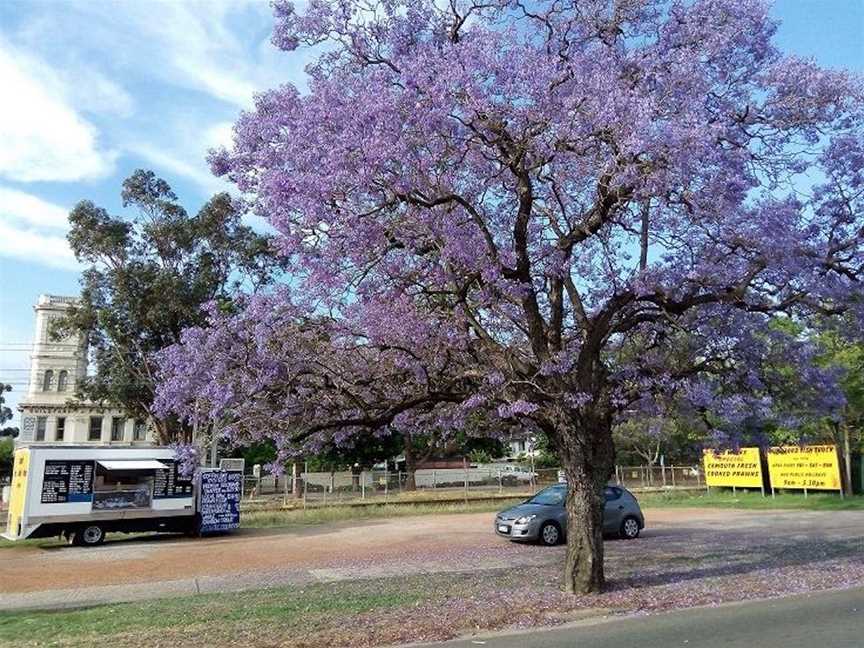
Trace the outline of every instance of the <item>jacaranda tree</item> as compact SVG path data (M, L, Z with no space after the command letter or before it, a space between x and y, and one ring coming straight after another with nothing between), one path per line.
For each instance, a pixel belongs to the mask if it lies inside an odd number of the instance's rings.
M317 45L321 54L309 68L309 92L287 85L264 93L236 125L233 148L212 154L213 171L232 180L257 212L271 221L292 264L291 289L252 300L237 314L212 313L211 328L187 330L182 344L164 354L160 407L185 415L204 411L231 436L272 435L286 456L334 441L356 443L366 435L424 426L492 433L509 424L541 430L556 448L569 482L565 589L596 592L603 586L602 489L614 467L613 424L652 409L671 392L732 421L771 405L760 359L787 338L791 361L806 363L813 351L767 322L785 316L806 327L811 317L862 311L862 88L860 79L783 54L771 43L776 26L762 0L450 0L372 0L361 2L311 0L301 15L288 2L276 1L274 43L286 50ZM810 367L811 381L831 391L831 376Z

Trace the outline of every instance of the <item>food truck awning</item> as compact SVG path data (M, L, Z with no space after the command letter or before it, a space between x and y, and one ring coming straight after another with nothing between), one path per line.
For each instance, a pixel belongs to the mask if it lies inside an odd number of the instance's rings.
M160 470L169 469L169 466L157 460L99 460L98 464L109 471L147 470Z

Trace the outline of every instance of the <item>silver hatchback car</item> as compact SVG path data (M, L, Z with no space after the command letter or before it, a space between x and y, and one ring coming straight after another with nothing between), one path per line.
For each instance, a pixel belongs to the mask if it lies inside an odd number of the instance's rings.
M567 527L567 515L565 504L567 489L566 484L556 484L540 491L531 498L520 504L497 514L494 527L496 534L514 541L538 541L545 545L555 545L564 540ZM625 539L636 539L645 525L644 517L636 498L626 489L616 486L607 486L604 491L605 500L604 519L604 533L617 535Z

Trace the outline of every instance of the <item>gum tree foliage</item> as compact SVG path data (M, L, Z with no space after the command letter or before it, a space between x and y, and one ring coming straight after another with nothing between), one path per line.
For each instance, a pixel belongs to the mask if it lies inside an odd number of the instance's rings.
M4 383L0 383L0 425L4 424L7 421L12 419L13 413L11 409L5 403L5 393L12 391L12 386Z
M233 317L211 311L211 328L185 331L182 344L164 354L160 408L192 417L192 402L208 402L207 416L224 421L227 435L271 434L286 457L330 443L412 427L456 429L479 419L475 434L502 434L510 424L543 432L557 451L570 480L564 589L588 593L603 588L602 489L614 467L613 424L658 409L657 395L673 391L730 424L771 405L759 360L777 344L790 342L788 356L812 373L813 384L830 394L833 377L809 366L813 350L766 324L780 315L806 324L815 313L828 317L848 309L862 317L861 80L782 53L771 43L776 27L761 0L661 0L328 2L312 0L301 14L288 2L276 1L274 43L285 50L319 44L306 95L290 84L265 92L235 125L233 148L212 154L213 171L229 179L276 229L295 278L289 290L251 300ZM796 191L811 178L814 191Z
M78 260L90 266L83 272L80 304L56 325L54 333L62 336L73 331L85 334L98 371L79 384L77 397L117 404L133 417L152 423L162 444L183 436L177 422L155 416L152 407L155 389L153 353L179 341L183 328L204 323L201 306L216 300L226 301L241 285L252 290L270 281L278 265L270 237L258 234L241 222L241 211L227 193L214 195L195 215L188 215L167 183L149 171L137 170L122 183L122 205L135 210L133 218L109 215L107 211L87 200L79 202L70 213L69 243Z

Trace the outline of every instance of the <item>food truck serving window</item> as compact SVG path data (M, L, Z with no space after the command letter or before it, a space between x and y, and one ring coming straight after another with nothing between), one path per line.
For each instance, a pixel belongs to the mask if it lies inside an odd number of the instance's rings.
M155 475L170 468L167 464L156 460L98 460L94 492L93 510L139 509L151 507Z
M101 460L97 463L104 469L110 471L149 470L165 470L170 468L171 466L156 460Z

